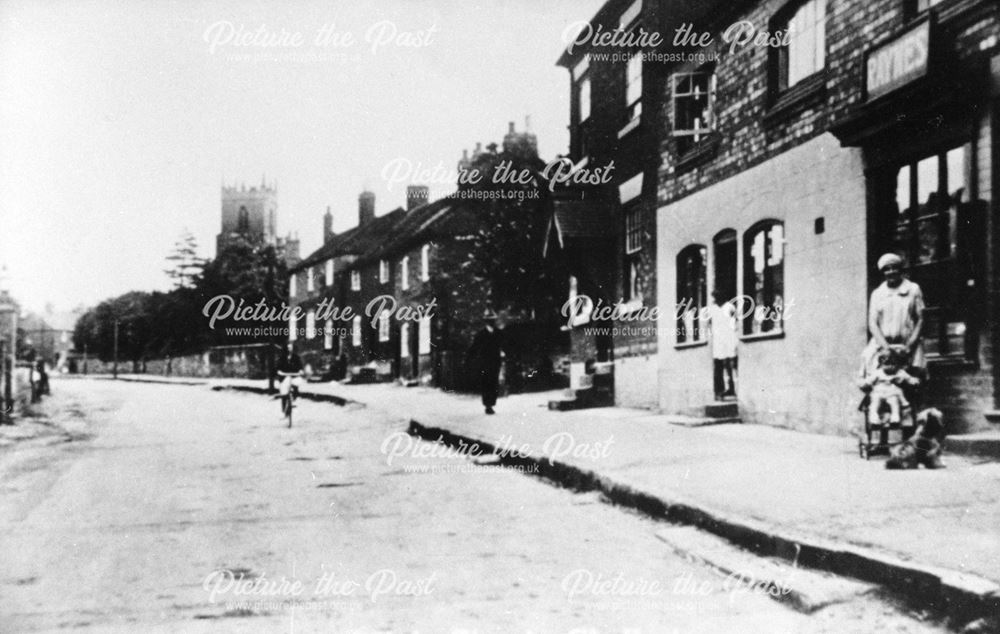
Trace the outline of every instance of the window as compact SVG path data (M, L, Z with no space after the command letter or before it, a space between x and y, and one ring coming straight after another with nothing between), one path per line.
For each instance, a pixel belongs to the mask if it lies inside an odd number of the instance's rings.
M637 204L632 204L624 210L625 222L626 254L633 254L642 250L642 244L643 232L641 206Z
M390 324L389 311L384 310L380 312L378 319L378 334L380 342L385 342L390 340Z
M744 234L743 254L744 260L744 296L749 298L751 305L737 307L738 311L746 315L743 319L743 334L749 336L783 332L783 323L781 315L784 299L783 263L785 242L783 224L779 221L767 220L757 223Z
M306 315L306 328L305 335L306 339L313 339L316 335L315 311L309 310Z
M409 288L409 256L404 256L400 262L401 278L401 287L404 291Z
M249 217L249 213L246 207L240 207L238 212L237 227L237 231L240 233L245 233L249 231L250 226Z
M695 72L673 74L673 129L672 134L677 140L678 154L684 154L698 144L715 126L714 116L716 81L713 65L707 65Z
M380 260L379 265L379 279L380 283L384 284L389 281L389 265L388 261L384 260Z
M917 13L923 12L932 7L938 4L944 0L916 0L915 4L915 8Z
M968 166L972 146L964 145L924 157L895 168L888 185L895 193L895 205L890 206L886 215L891 219L880 230L883 235L881 250L899 253L905 260L905 274L922 288L926 305L923 330L925 352L930 356L974 356L976 349L976 322L984 304L981 298L982 272L985 267L984 218L979 206L970 202Z
M289 280L289 289L290 297L294 298L297 294L297 273L291 273Z
M357 291L361 290L361 279L360 272L356 270L351 270L351 291Z
M644 233L642 210L639 203L643 185L643 175L641 172L619 186L619 196L622 206L625 242L625 265L628 275L626 282L625 294L628 301L640 299L640 290L639 286L640 270L639 252L642 248Z
M418 345L418 354L429 354L431 350L431 316L426 316L421 318L419 322Z
M423 245L421 252L421 281L428 281L430 278L429 261L430 245Z
M315 286L314 271L312 267L307 268L307 292L311 293L315 290Z
M328 318L325 323L324 332L324 350L332 350L333 346L333 322L332 318Z
M625 70L626 100L625 104L627 112L626 120L631 121L639 119L642 111L642 102L643 82L642 71L643 67L642 60L642 53L638 52L628 59Z
M289 341L295 341L297 338L297 320L295 316L294 313L289 316Z
M362 343L362 319L360 315L355 315L352 320L352 345L356 347L360 347Z
M778 21L776 28L787 34L787 45L779 49L777 57L778 63L777 75L779 91L790 88L806 78L823 69L825 65L825 47L826 0L808 0L796 8L787 19Z
M676 340L678 344L700 342L705 340L705 330L702 322L707 304L707 251L705 246L694 244L686 247L677 255L676 262L677 305L675 309L676 321Z
M409 343L410 333L410 324L404 322L400 328L400 358L408 358L410 355Z
M333 286L334 268L334 263L333 259L325 261L325 282L326 286Z
M591 82L589 76L583 78L578 84L577 88L579 103L580 119L580 123L585 122L590 117L591 105Z
M636 0L622 14L620 19L619 28L625 30L632 28L634 22L638 19L642 9L642 0Z

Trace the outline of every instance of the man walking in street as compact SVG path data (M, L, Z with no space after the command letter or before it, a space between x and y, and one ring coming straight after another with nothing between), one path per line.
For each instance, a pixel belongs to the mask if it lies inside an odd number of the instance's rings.
M497 328L497 314L488 309L484 314L484 326L475 336L468 354L468 360L478 363L479 379L479 385L486 414L491 415L495 413L494 409L497 399L499 383L499 376L502 360L504 355L503 348L502 332Z

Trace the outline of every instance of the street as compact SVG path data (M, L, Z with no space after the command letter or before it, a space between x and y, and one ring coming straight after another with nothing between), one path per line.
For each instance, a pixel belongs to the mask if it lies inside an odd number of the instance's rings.
M3 531L0 630L14 632L72 629L99 631L220 631L287 632L334 631L623 632L941 632L876 591L805 615L758 592L733 586L724 574L677 554L655 535L664 525L603 503L594 494L574 494L518 472L447 455L435 445L396 435L406 423L360 405L343 406L299 400L294 429L285 428L277 402L261 395L212 391L205 387L70 379L53 381L53 395L42 408L44 417L19 421L20 429L38 432L0 446L0 522ZM410 443L404 455L388 459L382 448L391 443Z

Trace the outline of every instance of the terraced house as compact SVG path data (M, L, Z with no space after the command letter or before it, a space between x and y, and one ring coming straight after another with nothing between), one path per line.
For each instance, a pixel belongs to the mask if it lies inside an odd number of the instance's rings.
M366 191L359 195L358 226L338 235L331 234L332 218L328 210L324 223L325 244L290 270L290 304L300 306L305 315L305 325L292 323L303 360L320 376L357 381L401 381L431 384L448 389L467 389L474 386L474 377L466 371L465 356L486 309L501 310L493 303L490 283L469 266L474 245L472 239L484 221L481 201L454 195L431 201L426 186L412 185L407 189L407 206L382 215L375 214L375 195ZM509 349L510 383L517 383L513 374L540 376L534 369L519 363L523 356L528 364L538 361L533 327L514 316L507 325L512 335ZM517 132L512 123L504 141L504 151L526 148L537 156L537 143L530 131ZM323 319L324 302L337 312L330 320ZM350 320L338 319L349 308Z
M951 432L986 429L997 416L1000 376L995 360L1000 229L995 198L1000 74L1000 5L982 0L784 0L694 3L662 1L665 28L664 101L665 131L658 177L657 242L657 304L670 308L660 315L658 403L667 412L698 413L713 400L712 359L702 311L714 289L726 299L740 297L738 406L745 421L841 434L856 420L858 357L867 340L868 294L881 280L875 264L879 254L892 250L905 258L906 274L923 288L927 307L923 332L929 357L927 402L945 410ZM680 28L711 38L672 40Z
M662 118L663 76L658 66L647 57L657 51L649 36L662 31L663 9L657 0L612 0L603 6L570 41L557 63L569 71L571 97L569 157L579 171L609 169L607 182L564 188L555 201L548 249L560 249L571 269L570 300L581 302L571 317L571 381L581 405L615 404L648 408L657 407L657 323L646 310L657 302L657 256L655 222L660 144L665 129ZM616 32L618 45L606 45L598 35Z

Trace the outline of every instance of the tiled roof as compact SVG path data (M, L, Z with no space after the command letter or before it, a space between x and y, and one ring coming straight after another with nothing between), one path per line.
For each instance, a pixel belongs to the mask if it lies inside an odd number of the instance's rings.
M392 232L396 224L405 217L406 211L400 207L391 212L374 218L366 223L334 236L327 242L290 270L295 271L302 270L331 258L346 255L354 255L363 256L378 249Z

